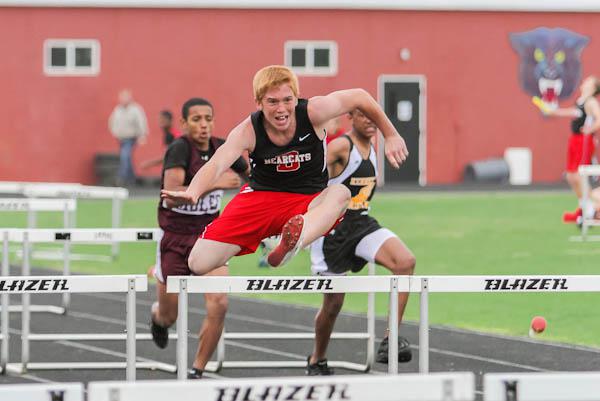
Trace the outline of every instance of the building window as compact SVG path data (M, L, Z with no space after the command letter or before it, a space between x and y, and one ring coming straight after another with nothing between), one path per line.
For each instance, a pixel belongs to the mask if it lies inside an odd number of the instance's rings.
M337 74L337 43L332 41L287 41L285 44L285 64L295 72L300 75L313 75L332 76Z
M44 74L54 76L94 76L99 74L100 68L100 45L97 40L67 39L49 39L44 42Z

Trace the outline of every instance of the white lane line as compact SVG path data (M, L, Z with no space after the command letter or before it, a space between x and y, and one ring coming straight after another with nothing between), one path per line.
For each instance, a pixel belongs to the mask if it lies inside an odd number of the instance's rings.
M481 357L469 354L459 353L461 352L448 351L435 348L430 348L430 352L438 353L444 355L466 359L470 359L477 360L483 362L501 365L510 367L539 372L547 372L551 370L549 370L536 367L530 365L526 365L510 362L492 358ZM419 349L417 348L419 347L411 345L411 348Z
M249 350L262 352L280 356L284 356L296 359L304 360L307 356L280 351L274 349L252 345L230 340L226 340L226 344ZM104 323L109 323L119 325L124 325L126 321L83 312L69 311L69 315L74 317L96 321ZM81 348L91 351L96 349L105 354L120 357L126 357L126 354L121 353L103 348L85 345L81 345ZM78 347L80 343L73 343L67 340L54 341L65 345L69 345L74 347ZM140 323L136 323L136 328L148 328L147 324ZM11 334L20 335L21 331L11 329ZM190 333L189 338L198 339L198 336ZM156 362L152 360L147 360L145 361ZM137 358L141 360L141 356Z
M124 353L119 352L100 347L85 344L77 343L67 340L56 341L56 343L66 346L84 350L88 351L121 358L125 358L128 356ZM165 363L158 361L138 356L137 356L135 360L141 362L158 363ZM216 374L208 372L203 373L208 377L222 379L227 377Z
M524 365L507 361L491 358L451 351L444 350L436 348L430 348L430 352L449 356L458 357L465 359L469 359L488 363L534 371L546 371L548 370L528 365ZM291 353L289 353L265 347L256 346L240 342L227 340L225 343L249 350L258 351L275 355L286 356L291 358L303 360L307 356ZM107 323L111 323L120 325L124 325L125 321L82 312L69 311L69 314L73 316ZM144 328L147 326L142 323L137 323L135 327ZM411 348L418 349L417 345L411 345ZM189 335L193 338L197 338L197 336ZM310 328L307 325L302 327ZM376 341L382 340L377 338Z
M312 333L315 327L304 325L287 323L274 320L250 317L246 315L243 315L227 312L227 319L239 320L240 321L252 323L261 324L277 327L284 327L289 329L306 331ZM108 294L91 294L84 294L90 297L108 300L119 301L124 302L124 300L120 297ZM203 317L205 314L205 310L200 308L192 307L188 307L189 312L199 314ZM143 305L150 306L152 305L153 301L147 301L138 299L136 302Z
M471 335L501 339L509 341L515 341L530 344L540 345L559 348L600 354L600 348L595 348L581 345L564 343L533 339L526 337L511 336L503 334L491 333L442 325L430 325L430 329ZM281 302L263 299L239 297L234 297L248 303L267 304L273 305L306 311L316 311L315 307L307 305L289 304ZM348 316L366 320L365 314L344 311L340 315ZM419 321L407 321L403 320L401 324L410 326L419 327ZM384 317L376 317L377 321L385 324L388 320Z
M251 345L235 341L225 340L226 344L245 349L250 350L257 351L270 354L275 355L301 360L306 360L307 355L301 355L299 354L280 351L264 347Z

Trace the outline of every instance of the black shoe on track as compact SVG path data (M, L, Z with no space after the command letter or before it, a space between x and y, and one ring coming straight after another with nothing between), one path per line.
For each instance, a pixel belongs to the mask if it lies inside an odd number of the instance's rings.
M192 368L188 370L187 377L188 380L193 380L202 379L203 371L204 370L196 368Z
M329 367L328 366L327 359L323 359L319 360L312 365L310 362L311 355L307 359L307 366L305 372L307 376L317 376L321 375L326 376L334 374L334 369Z
M399 336L398 339L398 362L405 363L411 361L412 357L412 352L410 348L410 343L405 337ZM381 363L388 364L388 352L389 346L388 341L388 337L385 337L382 341L377 351L376 362Z
M153 321L151 317L150 325L150 329L152 336L153 341L159 348L163 349L167 347L169 335L168 328L161 326Z

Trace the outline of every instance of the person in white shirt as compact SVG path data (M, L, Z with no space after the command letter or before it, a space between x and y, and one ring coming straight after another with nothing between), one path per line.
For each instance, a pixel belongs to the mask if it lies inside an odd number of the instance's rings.
M119 94L119 103L114 109L109 118L109 129L112 134L120 143L120 162L117 181L117 185L130 185L135 183L136 176L133 168L132 159L133 148L136 143L145 144L148 133L148 127L146 115L142 107L134 101L130 90L124 89Z

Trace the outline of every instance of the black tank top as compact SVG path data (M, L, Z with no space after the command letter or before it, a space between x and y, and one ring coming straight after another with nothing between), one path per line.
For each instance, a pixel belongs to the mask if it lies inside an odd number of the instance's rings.
M159 225L163 230L183 234L201 234L206 226L212 222L220 214L221 203L224 191L222 190L214 190L201 197L196 205L185 205L170 209L165 207L164 201L159 202L158 215L158 219ZM213 156L216 149L224 143L222 139L214 137L210 138L208 151L200 151L186 135L175 140L186 142L189 149L189 157L185 172L184 186L188 186L192 180L197 171ZM164 170L161 180L161 190L164 186Z
M322 191L327 185L328 176L325 157L325 141L319 139L308 117L307 108L308 101L300 98L295 109L296 129L294 136L288 145L278 146L271 142L264 127L264 116L261 110L251 114L251 119L255 134L256 142L254 151L250 154L251 174L249 185L254 190L298 193L303 194L312 194Z
M581 129L584 125L587 117L587 115L584 108L585 101L576 103L576 107L581 111L581 115L571 121L571 129L572 133L577 134L581 134Z
M350 190L351 196L351 200L347 209L347 214L367 214L370 207L370 202L376 190L377 166L376 153L374 148L371 144L369 156L367 159L363 159L358 149L353 143L349 136L345 135L343 137L347 139L350 143L350 151L347 165L341 173L336 177L330 179L328 184L336 184L340 183L346 186Z

